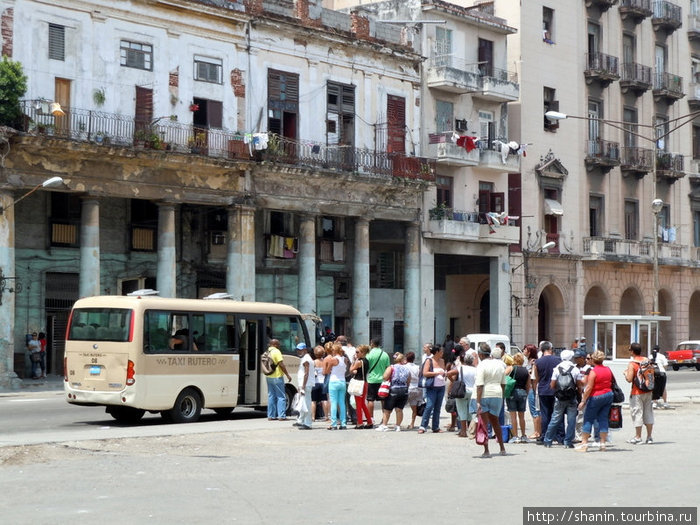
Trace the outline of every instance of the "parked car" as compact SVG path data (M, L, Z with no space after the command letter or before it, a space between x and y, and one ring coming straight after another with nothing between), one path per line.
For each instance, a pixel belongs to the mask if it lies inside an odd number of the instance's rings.
M502 342L509 353L513 355L519 351L518 347L510 344L509 338L507 335L486 333L476 333L472 334L468 334L467 337L470 342L470 347L474 349L478 349L480 343L486 343L493 349L497 342Z
M682 366L694 367L700 371L700 340L692 340L690 341L684 341L678 344L675 350L666 352L669 366L676 371Z

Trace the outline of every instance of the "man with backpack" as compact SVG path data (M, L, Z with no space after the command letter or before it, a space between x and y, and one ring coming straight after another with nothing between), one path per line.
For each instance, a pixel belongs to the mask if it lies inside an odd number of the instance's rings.
M578 397L580 374L580 369L571 361L575 353L571 350L563 350L560 355L562 360L552 371L550 387L554 392L555 403L553 413L545 434L543 443L545 447L551 447L558 428L566 415L566 428L564 442L565 448L574 448L573 442L575 437L576 418L578 410Z
M630 345L631 358L625 373L625 379L632 384L631 388L629 406L635 430L635 437L627 441L635 445L642 442L642 425L646 426L646 444L653 444L652 434L654 419L652 401L652 396L654 388L654 366L650 360L642 356L642 347L638 342Z

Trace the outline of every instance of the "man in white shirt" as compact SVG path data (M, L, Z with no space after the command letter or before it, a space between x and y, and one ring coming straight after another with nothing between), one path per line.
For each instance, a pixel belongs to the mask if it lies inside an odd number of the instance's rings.
M667 402L667 396L666 385L667 379L666 368L668 365L668 361L665 355L659 351L659 345L654 345L652 353L652 361L656 363L659 373L655 375L655 381L660 384L656 385L655 386L653 397L654 401L653 408L659 408L666 409L671 408ZM659 396L662 400L662 404L658 402ZM662 392L660 396L658 394L658 392Z
M314 370L314 362L308 353L307 348L305 343L299 343L296 348L297 354L301 359L298 371L297 381L299 392L305 398L294 426L296 426L301 430L310 430L312 424L311 401L311 393L315 383Z

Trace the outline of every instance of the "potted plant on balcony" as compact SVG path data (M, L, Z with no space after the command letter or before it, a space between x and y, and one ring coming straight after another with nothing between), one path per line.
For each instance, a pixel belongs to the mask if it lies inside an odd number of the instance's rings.
M106 132L102 131L97 131L99 132L95 133L94 139L95 143L102 145L109 145L110 141L110 137L109 136Z
M429 210L429 220L441 220L450 219L452 209L447 206L445 202L442 203Z

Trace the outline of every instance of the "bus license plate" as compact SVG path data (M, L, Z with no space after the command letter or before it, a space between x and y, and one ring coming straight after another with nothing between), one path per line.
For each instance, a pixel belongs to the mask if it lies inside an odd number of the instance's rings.
M99 375L101 371L101 367L97 365L94 365L90 367L90 374L93 375Z

